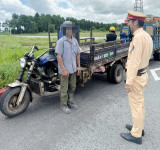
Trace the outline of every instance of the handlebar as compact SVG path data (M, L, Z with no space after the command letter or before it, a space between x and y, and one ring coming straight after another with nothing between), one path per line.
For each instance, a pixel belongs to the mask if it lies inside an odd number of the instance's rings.
M32 49L28 56L30 57L32 55L35 48L35 44L32 48Z
M51 48L47 49L46 51L36 58L36 61L38 59L46 53L49 52L50 49L53 49Z
M30 57L34 56L32 54L34 53L34 49L37 49L35 50L39 51L38 47L34 45L32 48L31 52L28 54L26 54ZM36 58L35 60L37 60L42 56L48 52L49 52L50 49L51 49L53 48L49 48L49 49L48 49Z
M27 55L30 57L32 57L30 56L34 53L34 49L36 49L38 51L43 49L39 49L35 44L32 48L31 52Z

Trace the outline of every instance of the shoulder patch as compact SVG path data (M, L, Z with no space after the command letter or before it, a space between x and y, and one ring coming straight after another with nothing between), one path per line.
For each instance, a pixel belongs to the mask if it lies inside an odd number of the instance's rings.
M134 48L134 44L132 50L133 51L135 47Z

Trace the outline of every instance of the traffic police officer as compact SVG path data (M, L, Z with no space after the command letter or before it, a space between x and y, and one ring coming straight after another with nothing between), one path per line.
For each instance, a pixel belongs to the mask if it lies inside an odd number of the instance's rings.
M79 77L80 73L80 55L81 51L78 43L76 39L72 37L73 31L73 25L71 21L65 21L62 26L63 32L63 37L57 41L56 48L57 57L58 61L58 70L60 77L60 99L61 103L60 107L62 111L68 114L69 112L70 114L70 109L78 109L78 107L77 105L73 103L73 95L75 91L76 87L76 82L77 74Z
M131 110L132 116L132 120L133 126L128 124L126 126L127 129L131 131L129 134L125 133L121 133L121 137L128 141L133 142L138 144L142 144L142 137L144 134L144 119L145 115L144 102L144 97L143 95L145 86L147 85L148 81L147 67L148 67L152 52L153 46L153 42L151 37L148 33L143 30L143 27L146 16L142 13L129 10L128 13L128 25L133 33L133 38L130 44L128 55L128 57L126 67L127 71L126 76L126 87L125 87L128 94L129 102Z

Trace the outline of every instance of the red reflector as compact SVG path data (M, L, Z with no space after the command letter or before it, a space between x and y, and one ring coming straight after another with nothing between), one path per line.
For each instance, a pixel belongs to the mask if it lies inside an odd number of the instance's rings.
M127 21L126 19L124 23L128 23L128 19Z
M0 97L5 91L6 90L10 87L7 87L0 90Z

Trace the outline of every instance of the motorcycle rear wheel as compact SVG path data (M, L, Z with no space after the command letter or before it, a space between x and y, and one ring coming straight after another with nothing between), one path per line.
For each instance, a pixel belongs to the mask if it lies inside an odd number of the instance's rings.
M27 108L31 100L31 96L29 91L27 89L26 91L23 98L22 102L18 105L16 103L18 99L19 94L21 89L21 87L15 87L11 88L11 87L9 88L4 92L0 98L0 109L2 113L6 116L10 118L18 115L24 112Z

